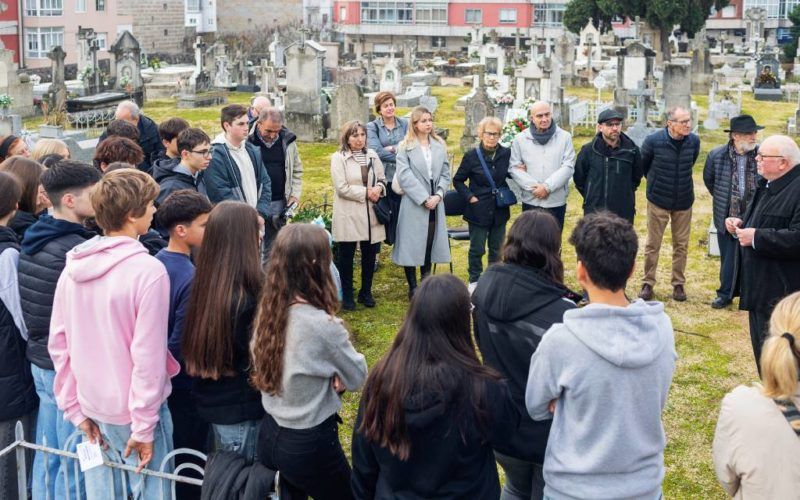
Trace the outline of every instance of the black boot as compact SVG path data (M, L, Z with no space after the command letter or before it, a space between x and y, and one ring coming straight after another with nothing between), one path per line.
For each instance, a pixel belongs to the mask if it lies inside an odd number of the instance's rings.
M416 273L416 268L412 266L405 266L404 269L405 274L408 284L408 296L410 301L413 297L414 293L417 286Z
M362 261L361 288L358 294L358 302L363 304L366 307L371 308L376 306L376 301L372 295L371 290L375 268L375 260L373 255L373 258Z

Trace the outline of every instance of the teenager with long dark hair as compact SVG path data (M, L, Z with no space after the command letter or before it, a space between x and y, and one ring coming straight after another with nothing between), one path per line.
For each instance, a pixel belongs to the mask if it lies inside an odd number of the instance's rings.
M508 445L505 441L516 437L520 414L499 374L479 362L472 341L470 326L470 300L467 287L453 275L438 275L425 280L416 291L408 314L390 350L371 372L364 389L353 436L353 491L356 499L421 498L454 498L497 499L501 493L492 447Z
M317 500L345 500L352 497L350 486L350 468L338 438L339 411L341 407L340 392L357 390L366 378L367 366L364 356L356 352L340 319L335 316L338 304L337 295L330 270L331 256L328 237L323 228L310 224L291 224L280 230L273 244L267 270L266 282L261 294L252 348L252 384L262 392L262 403L267 413L261 426L258 449L260 461L269 468L280 471L281 478L289 487L293 498L304 498L308 495Z
M198 414L211 425L215 449L237 452L249 460L255 460L258 425L263 414L259 393L249 385L249 347L252 331L252 325L263 277L260 262L260 231L259 216L255 209L242 202L225 201L218 204L209 215L202 244L197 255L195 272L182 341L182 352L187 374L195 378L194 395Z
M560 258L561 244L561 230L555 217L546 211L532 210L523 212L513 224L502 252L502 263L490 266L481 277L473 294L475 336L485 364L497 370L507 381L513 399L520 412L525 416L525 394L530 360L546 331L555 323L561 323L565 311L575 308L574 300L580 297L563 285L563 264ZM509 447L495 447L496 459L505 471L506 479L501 499L542 499L544 486L542 467L551 421L536 422L526 416Z

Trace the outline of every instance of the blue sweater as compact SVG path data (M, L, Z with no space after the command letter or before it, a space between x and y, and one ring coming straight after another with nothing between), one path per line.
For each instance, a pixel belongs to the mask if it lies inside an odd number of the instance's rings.
M168 345L169 351L181 364L181 372L172 379L172 384L175 389L188 390L192 388L191 378L186 374L181 353L181 340L184 326L184 322L192 283L195 271L195 267L187 255L170 251L165 248L159 251L155 257L164 264L170 278L170 301L168 325L169 330Z

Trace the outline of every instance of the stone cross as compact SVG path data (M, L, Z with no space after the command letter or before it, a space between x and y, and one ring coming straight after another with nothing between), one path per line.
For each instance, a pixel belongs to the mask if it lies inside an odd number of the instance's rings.
M654 96L654 90L646 88L644 81L639 81L636 89L629 90L628 95L632 97L636 97L637 103L637 116L636 125L647 126L648 104L648 98Z
M198 36L194 45L195 53L195 63L196 67L195 72L197 75L203 71L203 56L206 45L202 38L203 37Z
M299 31L301 35L301 47L305 47L307 37L311 32L310 28L304 27L297 31Z
M476 66L476 70L478 75L478 88L483 88L485 85L485 65L481 64Z
M634 27L635 25L635 39L641 41L642 39L642 32L641 34L642 26L642 21L640 20L640 16L635 16Z
M519 28L517 28L514 35L515 41L515 51L517 54L520 50L520 45L521 33Z
M51 110L56 111L65 110L66 106L65 61L66 54L60 45L54 47L47 55L52 62L52 83L49 89L52 97L51 104Z

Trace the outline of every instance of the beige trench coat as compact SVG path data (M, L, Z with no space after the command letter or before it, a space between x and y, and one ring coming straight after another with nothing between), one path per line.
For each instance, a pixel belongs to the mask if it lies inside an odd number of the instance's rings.
M739 386L723 398L713 443L713 460L718 480L725 491L733 498L745 500L762 499L767 500L796 498L800 497L800 440L774 402L762 394L758 388ZM800 404L797 394L794 399L795 404Z
M337 151L331 156L331 173L334 189L332 228L333 240L339 242L355 242L368 240L372 243L377 243L385 240L385 227L378 222L373 209L373 204L367 200L367 188L363 185L360 166L350 151L345 152ZM373 150L369 149L367 153L367 159L372 161L372 167L369 171L368 186L378 185L382 187L382 196L386 196L384 169L379 157Z

